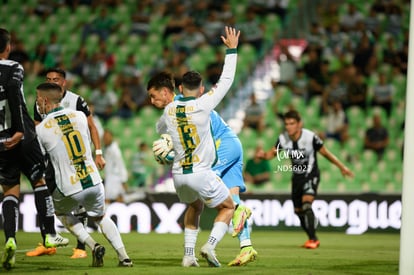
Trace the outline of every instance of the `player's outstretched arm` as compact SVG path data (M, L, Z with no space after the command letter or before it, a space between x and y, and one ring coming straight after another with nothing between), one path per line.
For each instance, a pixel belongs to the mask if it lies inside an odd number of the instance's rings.
M354 175L352 171L344 164L334 155L325 147L323 145L319 151L319 153L320 153L332 163L338 167L341 171L342 175L345 176L354 177Z
M229 49L236 48L237 48L239 40L240 32L240 30L236 31L236 29L231 27L226 26L225 28L225 32L226 36L221 36L221 38L223 42Z

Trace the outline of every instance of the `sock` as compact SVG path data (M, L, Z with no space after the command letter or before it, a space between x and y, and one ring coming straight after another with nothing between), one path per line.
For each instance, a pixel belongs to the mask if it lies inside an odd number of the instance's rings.
M313 240L317 240L315 226L315 217L314 213L312 209L306 209L304 215L305 219L305 223L307 227L309 239Z
M85 244L88 245L88 248L89 246L91 250L94 250L94 248L97 243L90 235L85 239Z
M75 212L74 210L74 216L81 222L85 229L87 228L87 223L88 219L87 215L86 210L84 207L80 206ZM85 243L80 242L82 241L77 240L77 244L76 249L85 250Z
M17 229L17 221L19 212L18 207L19 201L16 197L12 195L8 195L3 198L2 208L3 222L5 238L6 242L10 237L15 238L16 233Z
M242 230L238 236L239 241L240 243L240 247L242 248L247 246L251 246L250 234L248 226L248 221L246 220ZM236 210L241 203L240 196L237 194L232 194L232 198L233 200L236 205Z
M247 246L251 246L252 244L250 238L250 234L248 226L248 222L247 219L242 230L238 236L238 238L240 242L240 248L246 247Z
M315 215L312 209L312 204L308 202L304 202L302 208L303 210L302 214L303 218L303 223L302 227L306 227L306 233L307 233L310 240L317 240L316 233ZM302 225L302 221L301 219L301 223Z
M90 236L84 227L79 221L73 214L68 214L66 215L59 215L57 216L58 218L67 229L74 235L75 235L80 242L85 243L89 236L90 239ZM93 249L94 245L91 246L91 245L87 243L87 245Z
M240 198L238 194L232 194L231 197L232 195L232 200L233 200L236 206L237 207L241 202Z
M185 228L184 233L184 255L187 256L195 256L195 247L199 230L198 229L194 230L194 229Z
M46 185L42 185L34 188L35 203L37 211L39 216L39 220L40 226L44 226L44 233L47 234L52 234L52 235L56 234L54 220L54 209L53 200L50 194Z
M309 237L308 229L306 225L305 216L304 212L298 212L300 213L295 213L298 215L300 222L302 228L308 236Z
M212 230L208 239L207 244L209 244L210 245L213 250L216 246L221 240L226 233L228 228L228 226L226 223L222 222L215 222Z
M118 257L120 261L129 258L126 252L125 247L121 238L121 236L118 229L113 221L109 217L105 216L103 218L98 224L101 229L101 230L105 237L111 244L113 248L117 251Z

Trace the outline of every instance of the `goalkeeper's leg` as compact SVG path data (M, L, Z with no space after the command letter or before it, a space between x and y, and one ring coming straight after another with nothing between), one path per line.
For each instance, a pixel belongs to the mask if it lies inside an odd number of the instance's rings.
M238 187L234 187L230 189L232 194L232 198L236 206L236 210L234 214L232 219L233 223L237 220L242 220L241 229L237 235L239 239L240 243L240 251L239 255L237 255L235 259L228 263L229 266L237 266L244 265L256 259L258 253L254 249L250 237L250 232L248 226L248 222L247 218L241 219L236 219L235 215L240 215L240 213L237 213L237 209L242 209L242 211L246 211L245 206L242 206L238 192L239 188ZM245 217L250 216L249 214Z

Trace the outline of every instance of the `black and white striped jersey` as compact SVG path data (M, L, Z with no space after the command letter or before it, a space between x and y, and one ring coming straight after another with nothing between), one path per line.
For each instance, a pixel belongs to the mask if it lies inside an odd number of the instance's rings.
M10 60L0 60L0 145L1 141L11 137L17 132L24 132L24 140L31 140L36 137L34 123L28 112L24 97L23 88L24 71L22 66L17 62Z
M288 135L287 132L283 132L279 137L275 144L276 156L279 160L284 159L290 159L292 164L292 168L293 176L298 175L308 175L316 173L320 173L319 172L317 161L317 152L323 145L323 141L313 132L307 129L302 129L301 134L298 140L296 141L291 140Z

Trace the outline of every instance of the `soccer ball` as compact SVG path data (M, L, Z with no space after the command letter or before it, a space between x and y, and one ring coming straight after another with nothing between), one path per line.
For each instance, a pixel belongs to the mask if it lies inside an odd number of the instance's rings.
M152 146L154 157L157 162L161 164L170 164L172 163L174 159L175 153L173 150L173 145L171 136L168 134L162 134L160 138L154 141Z

